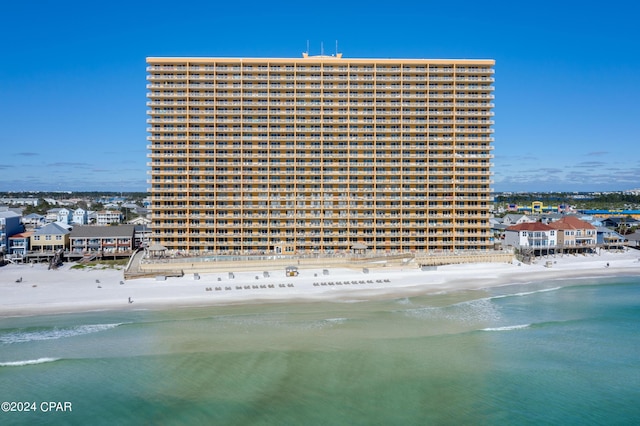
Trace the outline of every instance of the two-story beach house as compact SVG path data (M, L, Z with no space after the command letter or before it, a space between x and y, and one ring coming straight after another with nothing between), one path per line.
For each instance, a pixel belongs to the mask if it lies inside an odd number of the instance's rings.
M9 257L20 261L25 258L30 248L29 244L31 236L33 235L33 231L27 231L19 233L9 237Z
M31 251L50 252L68 248L69 238L70 230L57 223L49 223L43 227L35 230L30 240Z
M121 225L119 226L77 226L71 231L70 238L70 251L74 254L128 254L132 252L134 248L134 225Z
M581 220L574 216L566 216L558 220L547 225L557 230L557 244L559 250L577 252L591 251L595 248L597 241L597 236L596 227L587 222Z
M504 245L519 248L529 248L534 250L546 250L555 248L557 244L557 230L549 225L539 222L530 222L511 226L505 229L505 234Z

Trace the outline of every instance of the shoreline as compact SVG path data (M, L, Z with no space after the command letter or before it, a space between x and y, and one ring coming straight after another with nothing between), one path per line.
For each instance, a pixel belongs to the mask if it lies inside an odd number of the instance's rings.
M640 252L629 249L622 253L603 252L599 254L542 258L532 264L502 263L451 264L424 271L413 266L374 268L365 273L360 269L334 268L328 270L328 275L323 275L323 269L300 269L298 277L286 277L283 269L271 270L266 278L262 271L234 272L235 278L230 278L228 273L201 273L198 280L193 274L161 281L151 278L124 281L122 269L73 270L69 263L56 270L48 270L46 264L8 265L0 268L0 318L89 312L146 310L273 303L350 302L408 297L465 290L473 290L554 280L627 276L640 276Z

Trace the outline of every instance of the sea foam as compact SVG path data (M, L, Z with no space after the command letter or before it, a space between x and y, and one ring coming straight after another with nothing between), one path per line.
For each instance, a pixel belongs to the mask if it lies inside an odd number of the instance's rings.
M16 361L10 362L0 362L0 367L10 367L23 366L40 364L58 361L61 358L48 358L44 357L46 358L41 358L29 360Z
M512 297L519 297L531 295L535 294L548 292L555 291L562 289L562 287L552 287L554 288L549 288L532 291L526 292L522 292L510 294L498 295L490 297L489 299L498 299Z
M521 324L519 325L507 326L499 327L485 328L480 331L507 331L523 329L527 328L531 326L531 324Z
M55 327L41 328L34 330L28 330L14 331L0 335L0 343L5 344L22 343L34 341L52 340L77 336L104 331L120 326L123 323L117 323L113 324L94 324L65 327Z

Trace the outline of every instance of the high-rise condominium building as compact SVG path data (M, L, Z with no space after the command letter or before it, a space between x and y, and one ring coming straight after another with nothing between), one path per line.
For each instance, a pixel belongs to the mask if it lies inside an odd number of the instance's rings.
M340 56L303 56L299 58L148 58L148 148L153 240L170 249L194 253L337 253L364 247L377 252L476 250L490 248L489 206L491 201L494 60L347 59Z

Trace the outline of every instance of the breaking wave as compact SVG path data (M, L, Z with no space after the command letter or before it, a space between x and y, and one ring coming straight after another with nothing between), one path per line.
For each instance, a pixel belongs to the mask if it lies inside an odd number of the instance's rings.
M523 329L528 328L532 325L530 324L522 324L518 325L498 327L485 328L480 331L507 331Z
M563 288L561 287L554 287L552 288L542 289L533 291L516 293L510 294L498 295L490 297L490 299L498 299L512 297L517 297L526 296L534 294L549 292L559 290Z
M124 323L116 323L114 324L95 324L64 327L41 327L33 329L24 329L17 331L12 331L0 334L0 343L5 344L23 343L33 341L52 340L77 336L104 331L117 327Z
M42 358L27 360L8 362L0 362L0 367L16 367L23 366L40 364L58 361L61 358L48 358L44 357L46 358Z

